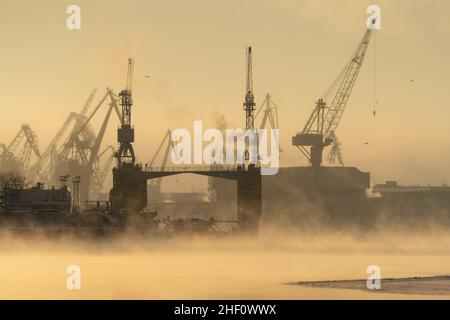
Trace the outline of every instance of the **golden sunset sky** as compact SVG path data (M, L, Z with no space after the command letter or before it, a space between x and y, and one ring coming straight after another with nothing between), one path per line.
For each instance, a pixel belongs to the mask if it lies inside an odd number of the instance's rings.
M98 87L96 102L108 86L118 91L125 85L127 57L135 58L133 122L136 129L135 149L141 162L150 160L167 128L192 128L193 120L203 120L207 125L215 126L215 117L223 115L233 128L245 127L242 105L245 91L245 46L253 46L254 90L258 107L263 102L266 92L270 92L279 109L283 166L307 165L299 150L290 145L292 135L302 129L316 101L323 94L352 55L366 28L366 9L369 4L378 4L382 11L382 28L373 38L359 77L337 133L342 141L345 163L371 172L373 182L378 183L388 180L398 180L405 184L435 184L450 183L450 89L450 2L446 0L273 0L109 1L97 0L63 1L45 0L39 1L3 0L0 12L0 37L1 41L0 78L2 113L0 121L0 142L9 143L22 124L27 123L37 133L42 151L46 147L70 112L79 110L93 88ZM81 30L67 30L66 25L66 7L75 3L81 7ZM118 119L112 118L106 143L114 143ZM373 117L374 85L378 114ZM95 120L98 126L104 111Z

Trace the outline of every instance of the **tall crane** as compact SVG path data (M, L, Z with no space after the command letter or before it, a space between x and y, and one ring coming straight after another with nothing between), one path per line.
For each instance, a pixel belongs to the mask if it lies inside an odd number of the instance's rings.
M247 48L246 57L246 89L245 100L243 106L244 111L245 109L246 115L246 130L254 130L254 116L253 114L255 110L255 106L253 90L252 66L252 48L251 46Z
M121 101L120 103L122 107L121 122L121 126L118 130L119 151L115 154L118 160L118 168L122 167L123 163L128 163L134 166L136 160L135 155L132 144L134 141L134 128L131 127L131 108L133 104L132 97L132 81L134 65L134 60L130 58L128 60L128 65L126 85L126 89L122 90L119 94Z
M332 144L335 136L335 131L339 124L355 83L363 62L373 30L374 29L368 28L359 44L356 52L352 58L349 64L345 69L337 90L332 101L328 106L323 98L318 100L314 109L304 127L303 130L292 138L292 144L300 149L312 165L313 172L317 172L322 163L322 156L324 148ZM305 147L310 147L309 152Z
M254 123L254 117L255 105L253 89L252 61L252 48L253 47L249 46L246 51L246 88L245 99L243 105L243 110L245 111L246 121L246 130L255 130ZM246 161L250 160L250 155L248 150L249 148L248 143L246 143L244 156ZM249 168L254 167L254 164L249 164Z
M132 97L132 82L134 62L131 58L128 61L127 81L125 89L121 91L119 95L122 108L121 126L118 130L117 138L119 145L119 149L114 156L117 158L117 164L113 169L113 188L110 190L109 197L114 215L121 215L122 209L128 210L132 212L141 212L147 205L147 180L141 165L136 163L136 159L132 144L134 141L134 129L131 125L131 108L133 104Z

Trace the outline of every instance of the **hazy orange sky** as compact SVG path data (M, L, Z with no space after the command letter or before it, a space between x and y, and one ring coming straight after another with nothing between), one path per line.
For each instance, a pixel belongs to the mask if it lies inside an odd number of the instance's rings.
M23 123L29 124L39 136L41 149L45 148L70 111L79 111L93 87L98 87L97 101L107 85L118 91L124 86L127 58L135 57L133 122L136 128L136 149L140 161L149 161L167 128L192 127L194 120L202 120L214 126L214 114L223 114L233 127L244 127L243 99L245 87L245 47L252 44L254 55L254 86L257 104L262 104L266 92L270 92L279 109L283 165L302 165L307 164L299 151L290 145L291 136L302 128L317 99L323 94L352 54L365 29L367 5L377 3L382 9L382 28L372 42L358 80L337 133L343 142L344 162L372 172L372 180L378 183L390 178L408 184L433 184L450 183L450 127L449 86L450 80L450 2L446 0L381 0L377 1L353 0L283 0L101 1L42 1L3 0L0 15L2 116L0 120L0 142L9 142ZM66 29L66 7L71 4L80 5L82 14L82 30ZM114 142L117 119L113 119L108 131L107 142ZM376 85L377 117L372 117L374 80Z

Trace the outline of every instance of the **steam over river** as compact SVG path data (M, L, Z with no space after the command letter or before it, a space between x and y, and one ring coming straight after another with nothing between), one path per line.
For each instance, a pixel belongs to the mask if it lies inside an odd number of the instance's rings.
M222 299L316 299L373 298L377 299L406 298L450 298L448 295L423 295L375 292L362 289L358 290L290 285L286 283L302 281L367 279L366 269L370 265L379 265L383 278L446 275L450 274L450 238L437 235L430 236L414 235L355 237L340 234L328 235L316 235L276 236L272 234L258 241L250 241L243 239L200 239L156 240L135 238L82 241L59 239L40 239L26 240L3 235L0 247L0 299L51 299L55 298L70 299ZM66 270L69 265L78 265L81 270L81 290L68 290L66 286L67 275Z

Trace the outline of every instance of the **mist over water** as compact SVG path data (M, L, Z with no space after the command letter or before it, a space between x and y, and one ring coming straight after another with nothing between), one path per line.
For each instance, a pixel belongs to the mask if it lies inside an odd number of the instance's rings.
M0 298L53 298L74 299L83 298L116 299L120 298L167 299L249 299L348 298L404 298L419 297L414 295L385 294L366 291L300 287L286 284L290 282L353 279L365 279L367 266L374 264L380 266L383 278L394 277L432 276L450 274L450 236L444 232L429 234L401 232L374 232L370 234L333 232L313 232L291 233L263 227L259 239L252 239L229 236L223 238L185 237L152 239L129 234L110 238L77 239L60 237L51 239L44 236L19 237L4 233L0 236ZM69 265L79 265L81 269L81 290L67 290L66 285L66 270Z

